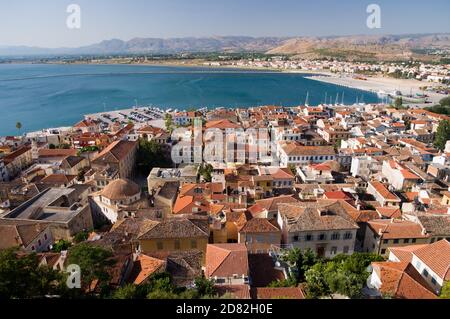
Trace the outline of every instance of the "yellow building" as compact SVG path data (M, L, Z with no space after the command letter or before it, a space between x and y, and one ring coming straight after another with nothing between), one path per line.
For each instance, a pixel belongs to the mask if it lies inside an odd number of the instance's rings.
M209 238L209 227L207 219L203 220L192 220L185 218L171 218L158 223L148 231L138 237L139 244L141 251L145 254L156 252L165 252L197 250L203 252L203 262L206 252L206 248Z
M413 245L426 244L430 242L430 237L422 226L418 223L405 220L393 220L384 219L380 220L372 220L368 222L368 226L366 229L365 239L363 247L364 252L372 252L387 257L389 254L389 248L396 247L400 247Z
M238 242L245 244L250 254L268 254L273 245L278 246L281 244L281 231L277 226L275 221L270 221L265 218L254 218L247 221L239 230L238 238Z
M255 186L254 191L255 192L254 196L255 200L257 200L269 197L272 195L273 188L272 184L273 178L269 175L263 175L261 176L254 176L253 175L252 180Z
M442 198L441 204L445 206L446 206L450 205L450 192L448 191L446 191L442 193L443 197Z

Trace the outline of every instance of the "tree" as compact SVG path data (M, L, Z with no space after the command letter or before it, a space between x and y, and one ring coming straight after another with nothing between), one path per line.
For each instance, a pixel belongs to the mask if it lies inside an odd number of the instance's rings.
M297 167L293 164L289 164L288 167L292 174L295 176L297 175Z
M216 295L217 292L214 285L214 282L203 277L200 277L195 279L194 284L195 282L195 288L198 295L202 297L207 296L212 296Z
M444 150L446 145L447 141L450 140L450 121L446 120L444 120L440 122L440 123L436 133L434 142L434 146L440 150Z
M323 296L327 296L334 293L338 293L353 298L359 298L370 274L367 269L372 262L384 260L381 256L375 254L363 253L355 253L350 256L344 254L338 255L331 260L324 262L320 262L316 264L307 271L305 276L307 284L307 293L310 298L317 298Z
M59 253L59 252L68 250L70 248L71 244L70 242L65 240L61 239L53 245L53 249L52 250Z
M270 283L269 286L271 288L280 288L291 287L295 287L298 285L297 281L293 276L289 276L289 278L282 280L277 280Z
M295 286L300 282L304 280L305 274L310 268L318 262L318 259L315 253L310 249L308 249L303 252L298 248L293 248L295 249L288 250L282 255L280 259L284 262L288 264L290 268L293 273L290 275L294 278L288 278L288 283L291 282Z
M85 174L87 173L88 169L86 168L81 168L83 169L79 169L77 176L77 180L83 182L85 181Z
M446 115L450 115L450 106L448 105L434 105L434 106L423 108L426 110L433 113Z
M446 281L443 286L441 290L440 297L442 299L450 299L450 281Z
M335 141L334 148L336 152L340 150L338 149L340 149L342 144L342 140L340 139L339 138L336 142Z
M172 133L173 129L174 129L174 125L172 115L170 113L166 113L165 118L165 124L166 130Z
M93 280L98 280L100 286L105 286L109 283L110 276L107 270L108 267L112 266L113 262L112 258L112 252L108 250L85 243L81 243L70 248L69 251L68 263L78 265L81 270L81 278L82 286L87 287L91 284Z
M30 298L43 297L47 295L53 295L58 294L63 277L61 273L47 266L40 266L39 261L36 254L25 254L21 253L16 249L7 249L0 252L0 299L9 298Z
M312 267L305 273L306 285L306 294L309 299L325 296L330 296L331 292L325 277L325 266L321 261Z
M17 122L16 125L16 127L19 132L19 135L22 127L22 126L21 122Z
M205 182L210 182L212 181L212 177L213 167L211 164L202 164L199 169L199 173L201 177L202 176Z
M79 243L83 242L87 240L89 236L89 232L87 231L82 231L78 233L74 236L74 242L78 244Z
M446 98L441 99L439 103L442 106L450 106L450 97L446 97Z
M128 284L115 290L112 296L113 299L137 299L137 286L133 284Z
M401 109L403 106L403 99L400 97L399 97L395 99L394 103L394 107L397 109Z
M171 167L172 163L171 159L167 156L162 148L162 146L154 141L149 141L141 139L139 143L139 148L137 156L137 167L140 173L145 176L148 176L149 172L155 167Z

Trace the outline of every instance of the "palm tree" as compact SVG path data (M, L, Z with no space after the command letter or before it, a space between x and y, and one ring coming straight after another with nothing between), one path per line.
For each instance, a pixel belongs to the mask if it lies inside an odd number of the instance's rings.
M17 130L18 129L20 135L20 131L22 127L22 126L21 122L17 122L16 125Z

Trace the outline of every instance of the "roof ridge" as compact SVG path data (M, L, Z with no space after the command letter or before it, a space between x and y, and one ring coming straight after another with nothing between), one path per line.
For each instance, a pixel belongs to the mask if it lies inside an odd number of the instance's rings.
M213 269L209 275L211 276L216 270L217 272L217 268L218 270L221 265L222 267L222 265L225 261L230 255L231 254L231 250L226 250L219 246L215 245L213 246L217 248L218 248L223 251L226 251L227 253L225 257L226 258L223 258L221 262L217 265L218 266L214 268L216 269Z

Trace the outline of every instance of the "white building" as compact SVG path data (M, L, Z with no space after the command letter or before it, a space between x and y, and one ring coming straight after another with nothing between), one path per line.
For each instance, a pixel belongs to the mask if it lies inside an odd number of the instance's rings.
M111 223L115 223L119 218L120 212L130 206L137 202L141 199L141 191L138 185L131 181L126 179L116 179L108 184L103 190L97 193L92 196L92 209L94 213Z
M357 177L357 176L366 178L367 179L373 174L377 173L381 171L381 165L378 161L373 158L369 156L368 157L364 156L365 157L353 157L352 159L350 171L352 175L352 176Z
M295 143L289 143L282 146L279 151L280 166L285 167L291 164L298 166L299 165L306 165L312 163L321 163L332 160L335 160L336 154L334 147L328 146L305 146Z

